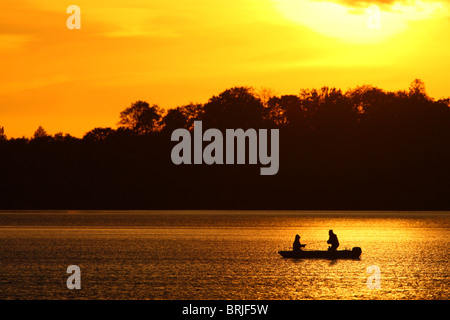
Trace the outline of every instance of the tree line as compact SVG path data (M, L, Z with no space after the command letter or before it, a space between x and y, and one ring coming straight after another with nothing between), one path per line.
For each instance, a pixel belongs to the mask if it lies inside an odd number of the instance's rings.
M450 206L450 98L435 100L427 95L424 83L415 79L407 90L392 92L366 85L343 91L337 88L305 89L294 95L277 95L268 90L257 91L249 87L233 87L211 97L205 104L193 103L170 109L165 109L144 101L136 101L120 113L116 128L93 128L80 139L61 132L51 136L40 126L31 138L6 138L4 127L0 127L0 209L328 209L449 210ZM280 130L280 166L276 176L259 176L257 167L250 165L219 166L213 165L176 166L171 162L170 152L174 144L170 138L172 131L181 127L192 131L194 120L201 120L204 128L217 128L223 130L230 128L276 128Z

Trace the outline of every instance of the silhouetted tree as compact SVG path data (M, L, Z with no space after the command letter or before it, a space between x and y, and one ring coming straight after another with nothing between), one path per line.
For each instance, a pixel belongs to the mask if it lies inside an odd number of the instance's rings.
M179 128L186 128L188 124L188 120L186 116L182 111L180 107L177 108L168 110L166 114L162 119L161 122L163 129L163 131L171 132Z
M158 124L161 118L162 112L160 108L156 105L150 106L147 102L141 101L137 101L129 107L120 113L120 120L118 124L122 127L133 130L137 133L142 134L153 132L158 130Z
M212 127L221 129L230 128L258 128L263 125L264 113L264 108L260 99L255 96L252 88L246 87L234 87L223 92L217 96L213 96L204 107L201 117L206 127Z
M120 125L116 130L109 128L96 128L87 132L81 140L60 132L50 137L41 126L32 139L22 138L5 140L4 129L0 131L0 176L5 183L0 185L0 209L275 209L356 209L449 210L450 203L450 98L442 98L436 101L427 95L422 81L414 80L408 90L391 92L368 85L359 86L344 93L337 88L305 89L294 95L277 96L267 91L257 94L252 88L240 87L228 89L213 97L205 104L188 104L163 112L156 106L150 107L147 102L137 101L120 114ZM192 129L193 120L204 120L204 127L214 127L222 130L230 128L269 128L276 127L280 129L280 172L274 176L260 176L256 166L196 165L174 165L170 159L172 145L167 134L178 128Z
M197 120L201 119L204 112L204 104L197 104L191 103L180 107L180 111L183 113L187 120L186 129L191 129L193 126L195 120Z
M45 130L42 126L39 126L37 130L35 131L34 135L34 139L40 139L45 138L49 136Z
M294 95L284 95L280 97L271 97L267 102L269 113L268 111L270 120L279 126L297 127L295 128L299 129L304 126L305 114L299 97Z
M33 139L31 139L31 142L36 143L48 143L52 141L53 139L53 137L47 133L45 129L41 126L39 126L37 130L35 132L33 136Z
M78 139L74 137L69 134L65 134L61 132L57 132L53 137L53 140L56 142L63 142L74 141L78 140Z
M318 98L320 107L315 110L314 114L309 114L312 118L313 126L316 128L320 128L324 130L328 130L331 134L335 134L338 132L349 132L356 125L357 113L349 98L345 95L344 95L340 89L323 87L320 92Z
M161 121L161 125L164 132L171 132L176 129L180 128L191 129L195 120L198 120L202 118L203 108L203 104L191 104L193 103L187 105L173 109L169 109L166 114Z
M111 128L96 128L84 134L83 140L91 142L96 142L103 141L105 140L115 132L116 131Z
M422 80L418 79L416 79L410 84L409 91L409 95L412 96L418 96L427 97L425 86L425 84Z
M7 137L4 132L4 127L2 127L4 126L0 127L0 141L6 141L7 139Z
M376 114L380 108L384 108L386 104L385 93L384 91L378 88L368 85L362 85L350 90L346 93L355 109L356 112L363 118L372 116Z

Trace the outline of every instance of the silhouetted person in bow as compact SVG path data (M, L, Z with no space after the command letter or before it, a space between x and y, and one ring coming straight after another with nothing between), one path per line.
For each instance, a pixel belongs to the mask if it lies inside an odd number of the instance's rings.
M336 234L333 233L333 230L329 230L329 238L327 242L327 243L331 245L328 249L330 251L335 251L339 246L339 242Z
M301 251L301 248L306 246L305 244L301 244L300 241L300 236L298 234L295 236L295 240L293 244L293 251Z

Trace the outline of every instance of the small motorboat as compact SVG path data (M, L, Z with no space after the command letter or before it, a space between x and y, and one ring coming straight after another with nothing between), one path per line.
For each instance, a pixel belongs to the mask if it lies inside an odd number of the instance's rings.
M332 260L337 259L359 259L362 252L361 247L353 247L352 250L338 250L334 251L326 250L307 250L291 251L293 250L287 251L279 251L279 253L283 258L302 259L328 259Z

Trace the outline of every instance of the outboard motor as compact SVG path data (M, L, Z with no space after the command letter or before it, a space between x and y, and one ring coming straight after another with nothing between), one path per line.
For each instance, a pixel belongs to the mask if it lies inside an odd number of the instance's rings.
M362 252L361 248L359 247L353 247L352 249L352 253L354 256L355 257L359 258Z

